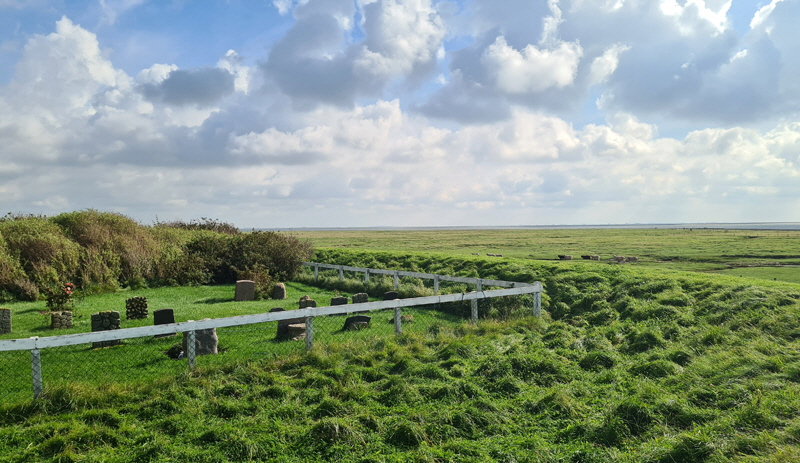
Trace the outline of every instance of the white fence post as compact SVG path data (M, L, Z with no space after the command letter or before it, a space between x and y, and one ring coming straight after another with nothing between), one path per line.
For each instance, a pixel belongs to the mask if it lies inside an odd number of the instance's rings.
M339 281L343 281L344 277L343 270L343 268L340 264L338 271L339 277Z
M40 351L37 347L31 350L31 365L33 389L33 393L34 399L38 399L42 397L43 393L43 385L41 361ZM31 337L35 340L39 337Z
M541 316L541 292L535 292L534 295L534 308L533 312L534 316L539 317Z
M482 287L483 281L482 279L476 279L476 283L477 291L480 292L482 291Z
M194 369L196 364L196 357L195 353L196 341L195 330L185 332L186 340L186 354L188 365L190 369Z
M397 335L401 334L402 330L401 308L400 307L396 307L395 309L394 307L394 320L395 334Z
M439 275L434 275L434 294L439 294Z
M394 273L394 288L395 290L399 289L399 273L400 272L396 271Z
M365 274L364 281L365 283L369 283L369 269L365 269Z
M314 280L315 282L318 281L319 265L314 265Z
M309 316L310 317L306 317L305 323L306 327L305 329L306 333L305 342L305 347L307 352L312 350L313 346L313 337L314 333L313 328L313 317Z
M471 299L471 321L473 324L477 323L478 319L478 301L477 299L473 299L472 301Z

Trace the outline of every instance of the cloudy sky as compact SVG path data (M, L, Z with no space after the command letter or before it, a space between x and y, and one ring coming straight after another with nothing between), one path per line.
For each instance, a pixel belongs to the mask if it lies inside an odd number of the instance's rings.
M47 214L91 208L122 213L142 222L215 218L247 228L299 227L509 225L777 221L800 221L800 0L0 0L0 211Z

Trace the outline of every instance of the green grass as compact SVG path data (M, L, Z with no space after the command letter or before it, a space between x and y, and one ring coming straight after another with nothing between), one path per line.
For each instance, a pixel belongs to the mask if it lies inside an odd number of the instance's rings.
M340 333L341 317L320 317L314 322L320 333L310 355L299 349L271 355L266 345L237 340L246 336L220 331L220 345L230 347L220 355L200 357L196 372L180 368L143 381L108 382L99 387L74 381L52 384L42 401L27 400L0 407L0 455L13 462L99 461L118 462L165 461L226 462L251 461L367 461L698 462L781 462L800 461L800 284L757 278L677 271L655 266L487 257L456 253L318 249L316 259L330 263L520 281L543 281L543 318L482 319L476 326L443 312L419 311L402 336L394 336L388 313L375 315L370 330ZM305 286L290 299L305 291L320 299L337 291L380 293L391 280L376 277L368 286L356 280L338 281L334 273L323 273L322 290ZM215 296L193 295L180 305L195 319L198 308L238 307ZM74 369L94 356L127 352L127 345L73 353ZM402 281L408 293L430 291L430 287ZM141 369L162 367L144 358ZM308 285L311 272L305 271L300 280Z
M433 252L466 257L476 252L483 257L487 254L502 254L504 258L513 258L543 261L558 261L558 255L567 254L580 261L582 255L600 255L602 262L586 262L587 265L605 265L613 255L640 257L639 266L674 270L703 272L723 270L732 267L774 265L800 265L800 231L772 230L670 229L571 229L549 230L534 229L450 230L435 230L333 230L296 232L298 238L311 240L316 248L378 251ZM800 277L800 269L789 268L777 280L797 282Z

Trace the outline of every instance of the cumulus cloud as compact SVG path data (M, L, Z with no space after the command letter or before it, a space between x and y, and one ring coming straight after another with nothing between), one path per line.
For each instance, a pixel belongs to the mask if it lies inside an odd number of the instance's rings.
M745 37L734 34L725 18L730 6L726 1L642 2L587 0L432 3L428 1L285 0L273 4L295 20L262 57L244 58L231 46L204 65L150 64L129 74L114 65L114 50L103 50L96 34L64 17L50 34L29 35L10 82L0 86L0 201L11 209L49 213L85 207L113 210L143 218L222 217L243 226L408 225L641 222L731 220L775 220L800 212L800 125L790 117L798 107L798 53L792 33L800 1L775 1L758 11ZM664 134L652 113L666 120L695 120L689 131ZM569 117L589 105L596 112L590 120ZM756 119L782 120L761 126L743 123ZM591 101L602 93L599 109Z
M365 3L361 8L363 40L351 43L347 40L355 21L356 5L350 0L310 0L294 9L296 21L291 29L271 50L264 69L277 83L281 90L291 97L298 108L310 109L319 104L331 104L344 107L351 106L359 96L380 96L386 85L397 79L419 82L421 77L433 72L445 32L442 22L428 0L418 0L402 2L395 0Z
M196 105L202 107L208 106L218 103L221 99L234 91L234 77L227 69L213 68L203 68L199 69L189 70L174 69L169 72L166 77L157 84L149 83L142 84L140 90L147 99L153 101L158 101L177 106Z

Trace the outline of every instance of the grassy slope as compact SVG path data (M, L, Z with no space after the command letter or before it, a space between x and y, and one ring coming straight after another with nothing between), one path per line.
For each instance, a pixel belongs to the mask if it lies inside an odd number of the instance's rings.
M499 323L485 321L478 325L437 325L432 329L400 337L327 344L325 351L212 368L160 384L111 388L102 395L95 391L57 389L41 402L4 409L0 434L0 451L10 461L499 461L797 461L800 457L800 285L656 270L638 266L594 265L582 262L544 263L429 254L349 252L322 249L317 256L320 261L526 281L538 279L545 283L547 317Z

